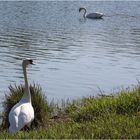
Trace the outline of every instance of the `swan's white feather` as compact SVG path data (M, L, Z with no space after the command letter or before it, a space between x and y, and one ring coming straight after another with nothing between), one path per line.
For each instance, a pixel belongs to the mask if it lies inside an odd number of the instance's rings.
M87 18L101 18L103 15L103 13L95 12L96 13L91 13L86 15Z
M32 103L26 103L20 102L18 103L14 106L13 107L10 112L9 115L9 121L10 123L9 132L14 133L18 131L24 127L26 125L27 125L33 121L34 117L34 110L31 104Z

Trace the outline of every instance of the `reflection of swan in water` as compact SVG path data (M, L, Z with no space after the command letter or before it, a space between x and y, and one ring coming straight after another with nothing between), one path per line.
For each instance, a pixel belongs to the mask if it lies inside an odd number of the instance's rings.
M25 81L25 88L23 96L19 102L15 105L12 108L9 114L9 120L10 124L9 131L10 133L14 133L20 130L26 125L28 125L28 127L33 120L34 118L34 110L31 103L31 96L28 84L26 69L26 68L29 64L33 64L33 60L31 59L25 59L22 64L24 77Z
M79 11L80 13L83 9L84 11L83 17L85 18L98 19L102 18L104 14L102 13L96 12L88 14L87 15L87 11L86 8L82 7L78 9L80 10Z

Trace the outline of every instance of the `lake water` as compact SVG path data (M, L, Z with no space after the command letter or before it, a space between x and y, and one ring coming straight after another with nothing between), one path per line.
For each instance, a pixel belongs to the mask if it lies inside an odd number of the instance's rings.
M27 57L33 58L36 64L28 68L28 76L30 84L34 82L40 84L48 98L61 99L66 99L68 98L73 99L80 98L84 96L97 95L100 89L107 94L124 87L126 87L137 84L137 80L140 80L140 1L129 2L119 1L113 2L98 1L94 2L80 1L52 1L37 1L25 1L13 2L1 1L0 4L0 98L2 102L5 93L7 93L9 85L24 83L21 65L23 59ZM87 12L101 11L105 14L104 18L100 20L83 19L82 14L77 11L82 6L87 7Z

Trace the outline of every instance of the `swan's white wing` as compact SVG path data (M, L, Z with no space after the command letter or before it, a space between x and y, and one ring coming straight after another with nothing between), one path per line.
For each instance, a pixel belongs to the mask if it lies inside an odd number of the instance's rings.
M91 13L85 16L88 18L102 18L103 14L104 13L94 12L96 13Z
M10 112L9 115L9 121L10 125L9 130L11 132L17 132L18 130L18 118L20 111L20 103L18 103L14 106L13 107Z
M31 122L34 118L34 111L32 105L29 103L25 103L21 104L19 103L13 107L9 114L9 120L10 124L9 131L12 132L16 132L23 128L23 127Z

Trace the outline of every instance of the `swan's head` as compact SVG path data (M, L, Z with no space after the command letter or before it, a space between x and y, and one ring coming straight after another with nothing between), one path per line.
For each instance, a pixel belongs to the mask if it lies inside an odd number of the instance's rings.
M79 12L81 12L83 10L87 11L86 10L86 8L82 7L79 8Z
M25 58L27 59L24 59L22 63L23 67L26 67L31 64L32 65L34 65L33 60L29 58Z

